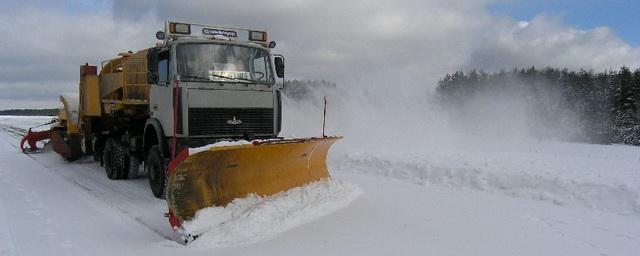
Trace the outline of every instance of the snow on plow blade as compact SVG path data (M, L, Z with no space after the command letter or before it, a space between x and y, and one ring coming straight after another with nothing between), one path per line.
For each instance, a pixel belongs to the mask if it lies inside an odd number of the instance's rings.
M174 220L172 226L177 229L177 224L193 219L197 211L204 208L215 206L224 206L236 198L241 198L253 193L262 196L271 195L315 181L329 177L326 162L327 153L332 144L342 137L325 137L323 138L293 139L256 142L252 144L232 146L216 147L191 155L177 165L168 178L166 198L171 216Z

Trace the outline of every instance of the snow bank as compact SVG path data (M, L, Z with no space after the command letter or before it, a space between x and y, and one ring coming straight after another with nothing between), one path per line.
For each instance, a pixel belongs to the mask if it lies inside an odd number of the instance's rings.
M189 246L204 248L219 248L244 246L272 238L278 234L326 215L346 206L363 192L357 186L341 180L330 179L313 183L303 187L299 187L268 197L261 197L254 195L240 199L236 199L224 207L212 207L198 211L194 220L183 224L184 229L193 234L204 233Z
M193 148L189 148L189 155L192 155L200 152L209 150L212 147L220 147L233 146L251 144L251 142L244 140L239 140L235 141L222 141L207 145L200 147Z
M567 143L551 143L542 144L542 151L526 153L510 152L488 152L484 153L464 151L455 153L431 152L408 154L400 154L396 152L376 152L350 153L334 156L331 160L332 169L338 171L357 172L410 180L417 183L442 185L464 190L485 191L494 192L508 195L551 202L556 204L578 206L628 215L640 215L640 178L637 174L640 158L628 156L638 151L636 147L597 145L595 153L588 149L594 145ZM557 152L551 154L552 148L546 147L560 148L564 147L573 148L564 154Z
M255 143L259 143L272 141L276 142L289 140L304 139L310 139L314 137L306 137L296 138L292 137L288 138L277 138L273 139L255 140L251 141L243 140L237 140L221 141L203 146L194 148L189 148L189 156L203 151L206 151L213 147L226 147L233 146L246 145Z

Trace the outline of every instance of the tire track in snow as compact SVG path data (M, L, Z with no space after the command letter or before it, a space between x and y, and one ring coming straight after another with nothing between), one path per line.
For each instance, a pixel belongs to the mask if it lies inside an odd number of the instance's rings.
M6 223L7 219L4 208L5 203L0 196L0 255L4 256L8 256L19 255L15 246L15 238L14 238L11 226Z
M132 215L128 209L119 206L111 200L103 196L102 193L83 184L79 181L69 175L66 175L61 171L52 166L42 162L32 154L24 154L39 165L43 167L52 174L62 178L66 181L87 192L92 198L97 199L105 205L106 205L128 218L138 223L142 226L165 239L179 243L180 240L178 235L173 236L169 235L150 224L140 217ZM26 130L8 125L4 124L0 124L0 130L4 131L7 134L19 140L24 136ZM21 151L19 145L13 143L5 138L4 137L6 143L18 151Z

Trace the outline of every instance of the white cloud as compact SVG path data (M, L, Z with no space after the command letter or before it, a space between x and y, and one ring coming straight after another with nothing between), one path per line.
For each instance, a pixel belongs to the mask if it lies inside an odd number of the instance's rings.
M487 35L482 38L473 51L469 62L466 67L494 70L502 68L534 66L541 67L549 66L558 67L565 67L573 69L583 68L596 70L617 69L623 65L638 67L640 63L640 49L631 47L615 35L606 27L600 27L590 30L580 30L564 24L557 18L541 15L527 22L514 22L509 19L496 22Z
M99 66L101 61L114 57L118 53L145 47L154 42L154 33L148 24L156 24L155 18L151 21L148 17L135 24L118 22L109 11L95 12L87 14L71 14L55 8L37 8L33 6L26 6L1 13L0 22L0 34L6 35L1 39L2 49L0 53L0 88L4 88L0 98L0 108L54 107L51 103L57 101L57 96L77 90L79 66L86 62Z

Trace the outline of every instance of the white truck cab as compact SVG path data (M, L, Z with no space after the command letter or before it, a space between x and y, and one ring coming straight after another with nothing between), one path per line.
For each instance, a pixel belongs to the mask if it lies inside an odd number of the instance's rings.
M160 31L155 36L162 41L157 47L148 49L148 83L152 85L149 92L149 105L150 121L147 125L163 131L165 137L176 137L180 143L178 147L206 145L221 139L237 139L270 138L277 137L281 129L281 95L282 83L278 83L276 79L284 77L284 58L280 55L271 55L271 49L275 47L275 41L267 42L267 32L249 29L231 28L179 22L166 21L164 32Z

